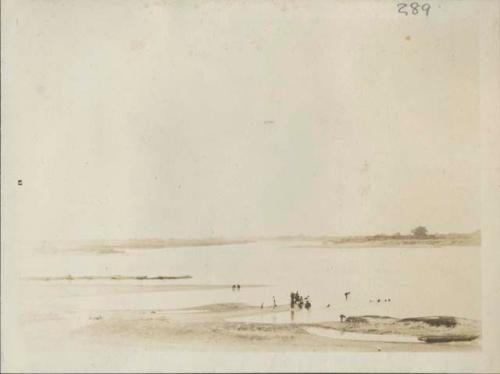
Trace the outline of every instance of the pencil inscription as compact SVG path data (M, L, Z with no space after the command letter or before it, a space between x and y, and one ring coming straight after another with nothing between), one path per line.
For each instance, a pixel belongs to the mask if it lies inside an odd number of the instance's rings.
M427 16L429 16L431 8L431 5L427 3L421 4L418 2L412 2L410 3L399 3L397 4L398 10L398 12L405 15L405 16L412 15L418 15L423 13Z

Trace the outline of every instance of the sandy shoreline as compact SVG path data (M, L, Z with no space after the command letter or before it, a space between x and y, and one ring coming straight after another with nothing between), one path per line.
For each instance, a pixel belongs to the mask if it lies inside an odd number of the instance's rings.
M403 321L387 317L369 316L367 322L359 323L324 322L318 323L278 323L234 322L228 321L235 318L255 315L261 313L277 313L289 310L289 306L283 305L274 309L269 307L263 309L243 304L213 304L205 306L180 310L175 313L163 310L107 312L99 315L89 324L72 333L95 343L129 345L154 346L160 349L175 349L197 351L271 351L279 352L292 351L458 351L475 351L480 349L479 340L431 344L420 342L415 343L337 339L311 334L307 329L311 327L341 331L367 333L380 335L395 334L414 336L455 337L461 336L477 337L480 333L479 321L458 319L455 327L433 326L421 321Z

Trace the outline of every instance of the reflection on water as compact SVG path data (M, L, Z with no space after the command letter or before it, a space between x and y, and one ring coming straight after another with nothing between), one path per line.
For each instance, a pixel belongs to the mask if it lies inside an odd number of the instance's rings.
M329 249L309 247L300 248L292 247L290 243L264 242L258 243L220 246L142 250L132 250L123 254L81 254L77 253L46 255L42 258L31 255L25 258L22 276L59 276L63 275L82 276L94 275L101 276L123 275L172 276L190 274L193 279L155 281L149 280L135 280L32 282L27 287L36 287L35 298L25 298L27 306L43 297L45 308L58 308L69 311L82 310L113 310L178 309L217 303L245 303L251 305L269 307L273 305L273 296L278 305L290 305L290 292L298 291L303 295L310 295L312 306L311 311L297 310L293 313L274 313L268 317L264 312L256 317L264 322L274 318L278 322L305 322L339 320L339 315L387 315L397 317L436 315L449 315L480 319L480 249L472 247L414 248L379 248ZM195 285L228 285L222 288L199 288ZM241 284L241 289L237 293L232 290L232 284ZM263 285L268 287L249 288L248 284ZM177 286L191 286L190 288L171 288ZM347 301L344 293L351 292Z
M293 310L281 312L263 312L249 316L245 316L233 318L228 319L229 322L237 322L260 323L305 323L317 321L319 320L316 318L311 318L313 312L304 310L297 311ZM336 319L333 314L325 318L325 321L330 321Z
M312 334L324 337L332 338L340 340L355 340L370 341L391 342L414 343L423 343L416 338L418 337L401 335L391 334L373 334L350 332L324 328L316 327L309 327L304 330Z
M300 323L298 324L319 322L336 321L340 320L340 310L329 309L318 307L319 308L309 310L303 309L292 309L281 312L270 312L262 311L256 314L227 319L232 322L263 323L276 323L280 324L293 323Z

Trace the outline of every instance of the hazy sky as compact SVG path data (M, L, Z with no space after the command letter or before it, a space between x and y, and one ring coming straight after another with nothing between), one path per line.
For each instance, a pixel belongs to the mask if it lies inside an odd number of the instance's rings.
M3 34L2 189L5 207L10 213L6 228L21 237L52 239L235 236L247 235L405 233L421 223L433 232L470 231L480 228L480 189L478 83L478 29L473 2L435 2L430 17L399 15L394 2L255 1L251 2L127 1L30 1L9 13Z

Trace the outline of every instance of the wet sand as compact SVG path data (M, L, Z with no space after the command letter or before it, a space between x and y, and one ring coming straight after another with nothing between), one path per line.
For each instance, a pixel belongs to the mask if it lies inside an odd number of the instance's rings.
M387 317L369 316L364 318L367 322L343 323L337 321L305 324L295 323L279 323L230 322L235 318L255 315L261 313L278 313L291 309L286 305L281 305L275 308L269 307L262 308L240 304L214 304L200 307L186 309L175 312L162 310L106 312L93 317L92 322L72 332L75 337L82 338L94 344L98 343L123 345L152 346L161 349L173 349L197 351L264 351L269 352L304 351L413 351L475 351L480 349L479 340L430 344L426 343L392 342L337 339L308 333L308 328L312 327L345 331L378 334L398 334L421 337L426 336L455 338L480 336L480 326L476 320L458 319L455 327L433 326L421 321L405 321Z

